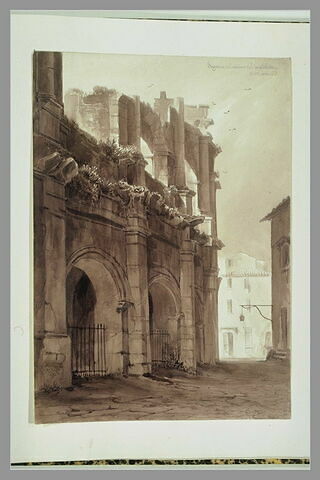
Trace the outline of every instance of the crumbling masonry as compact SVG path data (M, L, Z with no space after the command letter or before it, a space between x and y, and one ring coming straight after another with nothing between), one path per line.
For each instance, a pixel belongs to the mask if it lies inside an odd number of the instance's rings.
M171 363L196 373L197 364L214 364L218 354L217 313L218 276L217 252L223 245L217 236L216 207L216 191L220 187L214 167L214 162L219 150L205 130L211 123L206 106L194 107L185 106L183 99L168 99L163 91L153 107L139 100L104 88L97 88L90 96L76 90L67 93L63 103L62 84L62 53L36 52L34 58L34 299L35 377L36 390L71 385L72 375L127 374L150 374L153 365ZM116 162L105 154L107 147L112 152L120 152Z

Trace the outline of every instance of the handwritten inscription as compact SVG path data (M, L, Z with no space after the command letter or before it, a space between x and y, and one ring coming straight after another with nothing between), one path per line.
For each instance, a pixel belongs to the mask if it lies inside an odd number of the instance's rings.
M247 64L219 65L208 62L208 68L214 72L220 70L242 70L248 71L250 75L257 75L274 76L278 74L278 71L276 66L264 63L260 64L248 63Z

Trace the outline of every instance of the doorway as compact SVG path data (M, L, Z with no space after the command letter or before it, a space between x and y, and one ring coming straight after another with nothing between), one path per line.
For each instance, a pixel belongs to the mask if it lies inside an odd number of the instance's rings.
M71 367L73 377L81 377L106 375L107 370L106 351L106 326L95 322L97 298L95 290L91 281L86 273L79 268L73 267L69 273L67 279L67 319L68 333L71 339Z
M151 285L149 293L149 321L150 333L151 355L152 364L154 367L159 366L165 367L172 364L178 360L179 353L178 350L178 324L176 308L173 295L168 288L159 282L156 282Z
M228 357L233 357L234 351L234 344L233 333L231 332L224 332L223 334L223 338L224 354Z

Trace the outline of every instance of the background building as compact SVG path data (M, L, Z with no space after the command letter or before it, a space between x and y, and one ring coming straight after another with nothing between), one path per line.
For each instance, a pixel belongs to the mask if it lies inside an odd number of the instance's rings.
M277 356L284 357L290 352L291 346L291 320L290 277L290 197L287 197L265 217L260 221L271 221L271 238L272 260L272 300L273 308L272 312L273 334L273 343Z
M67 110L65 116L62 87L62 53L36 51L34 58L34 295L35 385L37 390L70 384L72 375L141 374L150 372L153 364L172 362L194 372L198 363L214 364L218 354L217 309L218 275L217 252L223 245L217 236L216 207L216 193L220 186L213 162L220 151L205 130L210 121L206 117L207 109L203 106L185 110L183 98L167 99L164 91L156 101L154 109L139 99L100 87L89 95L74 90L66 95Z
M264 318L255 307L250 307L250 305L271 305L271 274L267 270L266 263L242 253L228 257L223 257L219 259L221 283L219 289L219 345L220 359L241 359L245 358L260 359L265 359L268 352L272 346L272 328L271 321ZM264 317L271 318L271 306L267 307L259 307ZM241 305L249 305L243 309Z

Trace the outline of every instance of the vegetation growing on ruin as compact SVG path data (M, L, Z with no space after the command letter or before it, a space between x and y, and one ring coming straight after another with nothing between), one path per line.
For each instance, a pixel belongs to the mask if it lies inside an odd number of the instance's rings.
M137 149L134 145L120 145L114 140L108 140L105 142L101 142L98 144L100 153L100 157L101 161L111 162L119 166L122 160L134 161L134 155L140 154Z

